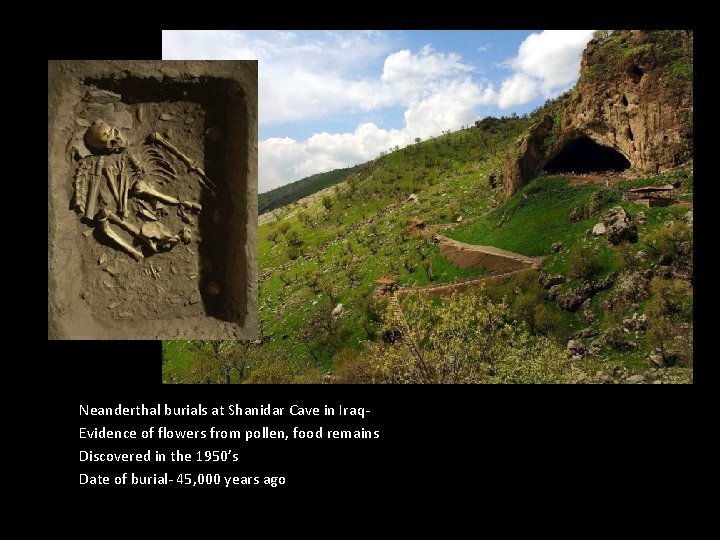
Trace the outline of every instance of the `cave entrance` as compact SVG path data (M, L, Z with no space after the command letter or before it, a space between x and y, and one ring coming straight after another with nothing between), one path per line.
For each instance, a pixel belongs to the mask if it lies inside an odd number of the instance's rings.
M600 145L585 136L568 142L556 156L548 162L544 168L549 173L580 173L622 171L630 168L630 162L622 154L611 148Z

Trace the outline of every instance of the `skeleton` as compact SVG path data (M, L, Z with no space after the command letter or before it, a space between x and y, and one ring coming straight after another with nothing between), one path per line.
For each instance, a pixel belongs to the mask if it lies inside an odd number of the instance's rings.
M175 235L158 218L166 215L165 205L177 206L179 211L199 212L203 209L200 204L192 201L181 201L154 188L149 179L154 178L160 183L176 180L178 174L158 149L144 145L132 147L118 128L99 120L88 129L84 137L85 144L94 155L82 160L75 175L73 206L91 224L96 225L106 238L137 261L142 261L145 257L144 253L124 239L113 227L118 227L129 233L152 253L171 250L181 241L186 244L191 240L190 231L185 227ZM147 138L149 142L158 144L172 153L200 177L200 184L215 193L217 189L196 163L156 132ZM102 201L98 209L100 189L105 182L115 202L116 214L105 206L108 196L100 197ZM130 209L128 203L131 197L138 215L143 221L139 226L128 219ZM155 203L154 210L150 203Z

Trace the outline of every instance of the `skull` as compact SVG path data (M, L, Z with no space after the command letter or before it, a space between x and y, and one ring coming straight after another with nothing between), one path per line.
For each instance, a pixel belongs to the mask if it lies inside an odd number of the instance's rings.
M175 245L179 243L180 239L179 235L173 235L165 225L158 221L154 222L147 222L143 224L140 233L143 238L146 239L150 246L155 251L167 251L172 249Z
M84 138L86 146L95 154L106 153L119 153L128 146L128 140L122 135L117 127L112 126L101 120L97 120L87 131Z

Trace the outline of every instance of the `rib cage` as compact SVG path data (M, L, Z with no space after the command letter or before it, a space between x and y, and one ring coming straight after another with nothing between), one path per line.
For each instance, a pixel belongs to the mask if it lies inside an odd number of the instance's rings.
M157 149L151 147L141 146L141 147L128 149L127 154L134 173L146 176L153 176L157 178L160 183L169 180L171 181L176 179L177 173L172 166Z

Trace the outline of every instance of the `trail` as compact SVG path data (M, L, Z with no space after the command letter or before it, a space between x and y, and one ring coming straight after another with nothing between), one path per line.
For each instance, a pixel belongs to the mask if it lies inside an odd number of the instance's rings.
M460 268L476 268L481 266L494 273L500 272L504 273L510 270L525 266L532 266L539 267L545 257L530 257L491 246L467 244L444 236L438 236L440 243L440 250L442 254Z

